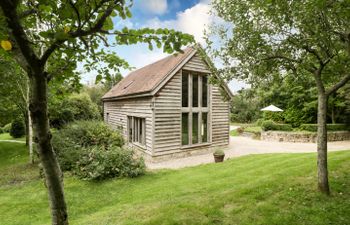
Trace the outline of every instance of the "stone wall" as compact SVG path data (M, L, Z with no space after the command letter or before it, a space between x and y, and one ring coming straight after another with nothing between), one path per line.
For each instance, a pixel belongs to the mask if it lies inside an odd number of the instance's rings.
M317 133L311 132L296 132L276 131L267 131L261 133L261 140L269 141L290 142L298 142L311 143L315 143L317 139ZM350 140L350 131L331 131L333 132L328 132L328 134L327 138L329 142L335 141L339 141Z

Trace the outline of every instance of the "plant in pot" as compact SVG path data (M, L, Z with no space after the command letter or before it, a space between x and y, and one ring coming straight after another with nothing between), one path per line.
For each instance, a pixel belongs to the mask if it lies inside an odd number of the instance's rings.
M213 154L215 162L216 163L225 161L224 160L225 154L223 150L219 149L217 150L213 153Z

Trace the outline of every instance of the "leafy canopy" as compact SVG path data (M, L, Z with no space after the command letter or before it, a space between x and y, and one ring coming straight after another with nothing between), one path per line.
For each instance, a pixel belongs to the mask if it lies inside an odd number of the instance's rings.
M350 63L350 1L311 0L301 1L279 1L271 0L267 1L213 0L213 8L219 16L231 26L222 25L214 26L208 36L209 50L214 57L218 57L224 62L225 68L221 71L223 75L229 78L235 77L246 80L251 83L256 83L270 79L273 74L277 74L283 77L287 75L286 70L296 75L305 73L314 74L316 70L321 70L322 74L321 80L327 88L338 82L343 81L342 85L350 79L349 71ZM220 48L215 48L210 37L217 34L222 41ZM338 86L327 89L329 93L335 90ZM227 34L232 31L232 36Z
M0 14L0 39L5 47L1 48L0 55L11 54L25 70L36 65L41 69L48 61L50 66L46 69L50 79L55 76L65 79L77 76L72 73L67 75L65 71L76 71L78 62L82 62L87 71L97 70L98 74L95 80L99 81L104 78L108 80L122 68L129 68L129 64L105 47L120 45L129 45L139 43L146 43L152 51L154 45L167 53L172 53L176 51L181 51L181 47L194 41L193 36L173 30L165 29L152 29L148 28L132 29L125 28L118 30L114 28L114 23L131 17L130 7L132 6L132 1L116 0L62 0L58 1L40 0L4 0ZM11 44L12 50L7 52L9 43Z

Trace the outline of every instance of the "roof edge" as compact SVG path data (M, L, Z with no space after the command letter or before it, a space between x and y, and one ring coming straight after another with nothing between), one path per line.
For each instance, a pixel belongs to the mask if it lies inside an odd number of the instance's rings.
M228 86L226 82L224 82L216 72L215 73L216 68L213 63L204 50L201 46L202 45L198 44L194 47L196 48L196 52L199 52L200 54L200 56L208 66L211 72L215 77L215 78L219 80L219 83L221 87L225 90L230 98L231 100L234 96L234 95Z
M106 97L102 98L103 103L104 102L107 101L111 101L125 99L134 98L147 97L151 97L154 95L150 92L152 91L146 91L142 92L129 94L118 96Z
M193 50L179 63L158 83L153 90L151 90L152 95L154 95L165 85L189 60L196 54L197 50L193 47L191 45L191 47Z

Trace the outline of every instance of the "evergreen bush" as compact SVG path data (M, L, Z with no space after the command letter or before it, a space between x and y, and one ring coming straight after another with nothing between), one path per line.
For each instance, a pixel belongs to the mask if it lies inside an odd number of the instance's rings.
M86 148L97 146L101 149L108 150L111 146L122 147L124 144L124 140L122 136L119 132L112 130L108 125L101 121L77 121L72 123L53 133L52 143L54 151L56 152L58 160L61 166L62 170L72 170L75 166L81 155L85 154Z
M107 150L100 146L94 146L86 149L80 157L77 163L74 173L80 178L86 180L100 180L108 178L117 177L135 177L141 175L145 173L145 165L143 159L134 158L134 154L132 150L126 148L122 148L114 146Z
M19 138L25 135L25 127L24 123L22 119L19 118L15 120L11 123L11 127L9 132L10 134L13 138Z
M327 124L327 130L330 131L343 131L350 130L350 126L345 124ZM313 132L317 132L318 126L318 124L301 124L301 126L299 128L300 130Z

